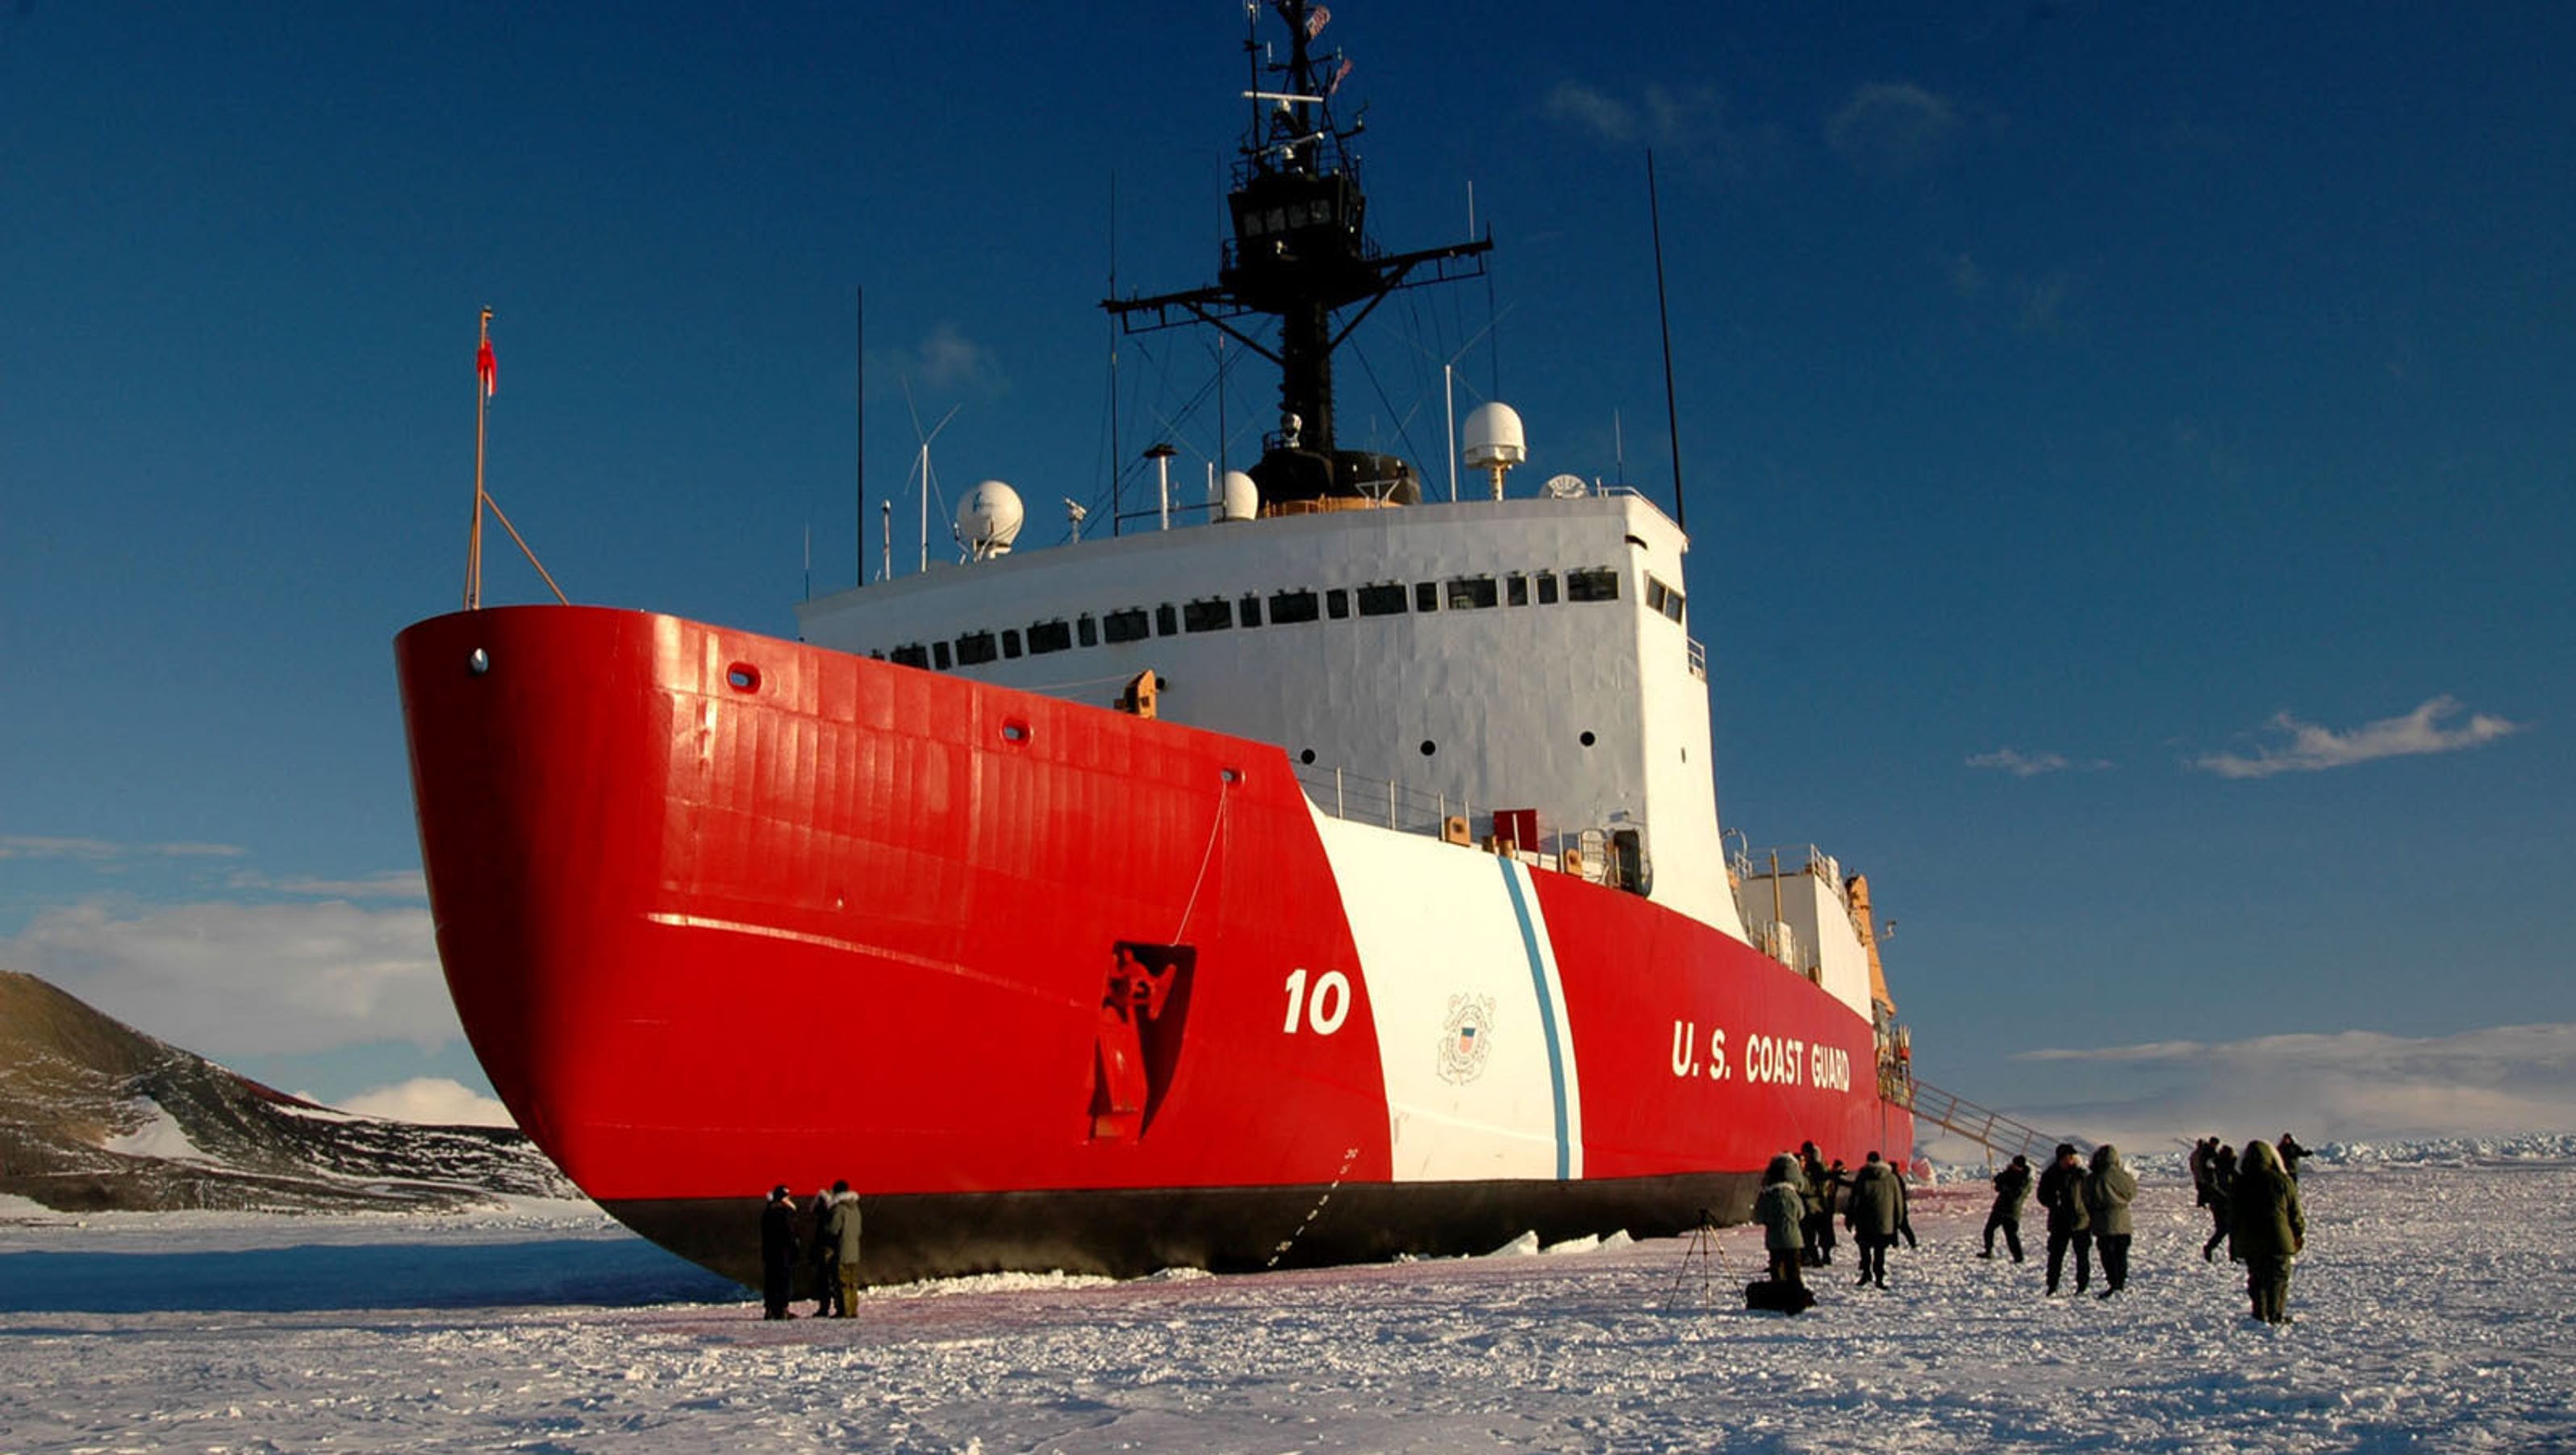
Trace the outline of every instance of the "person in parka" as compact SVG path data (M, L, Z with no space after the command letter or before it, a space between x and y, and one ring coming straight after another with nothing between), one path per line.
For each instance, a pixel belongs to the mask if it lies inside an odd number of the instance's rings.
M2286 1173L2276 1147L2258 1140L2246 1145L2230 1198L2233 1256L2246 1264L2251 1316L2274 1324L2287 1322L2286 1297L2292 1261L2303 1250L2305 1225L2297 1181Z
M1829 1173L1814 1141L1802 1142L1797 1164L1807 1211L1802 1233L1804 1245L1803 1262L1812 1267L1830 1264L1832 1191Z
M1846 1225L1853 1234L1860 1265L1859 1283L1886 1287L1885 1257L1888 1249L1896 1241L1899 1226L1906 1221L1907 1197L1902 1179L1877 1151L1871 1151L1853 1180L1848 1196Z
M861 1270L861 1242L862 1216L858 1198L845 1179L834 1183L832 1211L827 1222L827 1233L835 1245L837 1288L835 1317L849 1317L856 1300Z
M772 1189L761 1213L761 1242L765 1320L780 1320L794 1317L789 1308L797 1243L794 1227L794 1205L784 1184Z
M830 1314L839 1298L839 1286L837 1268L837 1245L830 1233L829 1221L832 1208L832 1193L828 1188L819 1189L809 1204L809 1232L810 1262L816 1306L813 1316L824 1317Z
M2085 1292L2090 1280L2091 1221L2080 1192L2084 1173L2072 1143L2058 1144L2053 1162L2039 1177L2036 1198L2047 1213L2048 1239L2046 1293L2053 1296L2058 1292L2065 1255L2071 1245L2075 1255L2077 1293Z
M2012 1261L2019 1263L2025 1260L2019 1233L2019 1221L2031 1189L2033 1179L2026 1155L2017 1154L1993 1179L1994 1195L1989 1217L1983 1232L1983 1249L1979 1257L1993 1259L1995 1238L1998 1230L2004 1234Z
M2212 1230L2203 1247L2204 1261L2213 1261L2216 1250L2232 1238L2232 1197L2237 1168L2237 1156L2235 1150L2222 1144L2213 1151L2209 1169L2210 1180L2206 1200L2212 1219Z
M2133 1226L2131 1206L2137 1187L2136 1176L2124 1167L2115 1146L2106 1143L2095 1150L2090 1173L2083 1182L2082 1195L2099 1255L2105 1286L2097 1296L2107 1299L2125 1288Z
M1769 1278L1774 1282L1794 1287L1803 1286L1801 1267L1808 1213L1797 1160L1784 1153L1775 1156L1770 1162L1753 1213L1764 1229L1765 1245L1769 1258Z

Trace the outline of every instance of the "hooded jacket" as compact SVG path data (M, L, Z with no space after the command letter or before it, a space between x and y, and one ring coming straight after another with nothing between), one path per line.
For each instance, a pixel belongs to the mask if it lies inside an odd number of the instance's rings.
M1802 1223L1807 1211L1806 1200L1800 1190L1801 1177L1796 1160L1784 1154L1773 1157L1766 1172L1764 1185L1756 1200L1755 1217L1764 1227L1766 1249L1773 1251L1797 1251L1804 1247Z
M2080 1165L2069 1165L2053 1160L2040 1176L2037 1188L2037 1200L2048 1213L2047 1226L2051 1234L2090 1233L2090 1216L2081 1192L2085 1174Z
M2288 1257L2302 1251L2304 1239L2304 1217L2297 1184L2286 1172L2273 1145L2257 1141L2249 1144L2229 1197L2233 1253L2240 1262L2257 1257Z
M1994 1202L1992 1212L2018 1222L2031 1190L2032 1174L2026 1163L2008 1165L1996 1173L1993 1179Z
M1906 1193L1902 1180L1888 1163L1881 1161L1866 1163L1854 1176L1848 1197L1847 1225L1854 1234L1893 1239L1906 1217Z
M2091 1230L2098 1236L2127 1236L2133 1233L2132 1203L2137 1187L2136 1177L2123 1166L2115 1145L2105 1144L2096 1149L2092 1161L2092 1169L2082 1183L2082 1199L2091 1223Z
M831 1214L827 1222L827 1236L835 1243L838 1261L845 1267L857 1267L861 1257L861 1231L862 1217L858 1195L853 1192L835 1193Z

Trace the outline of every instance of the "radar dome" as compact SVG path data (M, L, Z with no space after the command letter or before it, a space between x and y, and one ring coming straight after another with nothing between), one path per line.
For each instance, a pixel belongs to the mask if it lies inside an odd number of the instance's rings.
M1259 514L1259 492L1255 481L1246 472L1229 470L1221 476L1215 498L1210 503L1214 510L1214 518L1219 522L1251 520Z
M967 548L971 560L983 560L1008 554L1024 521L1024 506L1017 492L1000 480L988 480L978 483L960 499L955 518L957 536Z
M1469 412L1462 429L1463 460L1470 468L1485 469L1491 475L1493 498L1502 499L1504 476L1511 467L1525 461L1527 454L1523 424L1517 412L1507 405L1491 401Z

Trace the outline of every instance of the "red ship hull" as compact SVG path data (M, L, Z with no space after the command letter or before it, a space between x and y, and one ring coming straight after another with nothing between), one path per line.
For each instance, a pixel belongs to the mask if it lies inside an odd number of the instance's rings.
M802 1193L845 1177L865 1195L871 1282L1025 1267L1131 1274L1179 1264L1234 1269L1487 1250L1531 1229L1550 1240L1623 1228L1640 1237L1744 1217L1766 1158L1809 1138L1844 1158L1911 1147L1908 1113L1881 1097L1871 1025L1811 983L1728 936L1628 893L1544 869L1502 866L1530 953L1553 1046L1555 1175L1425 1175L1388 1082L1396 1051L1371 986L1406 970L1372 960L1353 928L1352 897L1397 890L1338 876L1317 816L1277 747L669 617L593 608L523 606L432 618L396 640L416 800L440 955L464 1027L501 1100L578 1185L638 1231L726 1275L756 1281L760 1196L781 1181ZM1549 1086L1534 1088L1543 1143Z

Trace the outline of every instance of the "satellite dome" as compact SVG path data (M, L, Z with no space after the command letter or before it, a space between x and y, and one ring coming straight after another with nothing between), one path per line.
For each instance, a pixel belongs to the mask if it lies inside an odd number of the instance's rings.
M1518 413L1506 404L1491 402L1479 406L1468 414L1462 429L1464 463L1471 468L1487 470L1491 477L1493 499L1503 499L1505 473L1528 457L1523 426Z
M1024 506L1017 492L1001 480L986 480L973 487L960 499L955 518L956 533L972 560L983 560L1008 554L1024 521Z
M1228 470L1221 476L1214 498L1210 502L1214 512L1214 519L1221 522L1253 519L1259 514L1259 490L1251 476L1241 471Z

